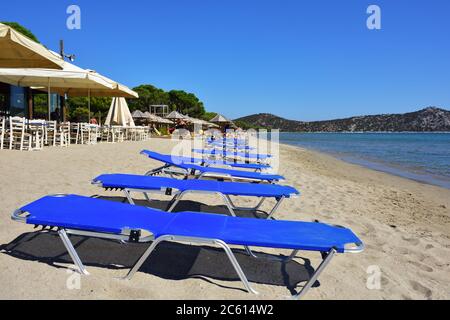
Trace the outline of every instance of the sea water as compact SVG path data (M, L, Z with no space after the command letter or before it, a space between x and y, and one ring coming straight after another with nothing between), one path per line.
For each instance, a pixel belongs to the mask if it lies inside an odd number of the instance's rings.
M436 185L450 189L450 133L280 133L280 142L328 153L345 161L365 166L377 170L386 172L422 182Z

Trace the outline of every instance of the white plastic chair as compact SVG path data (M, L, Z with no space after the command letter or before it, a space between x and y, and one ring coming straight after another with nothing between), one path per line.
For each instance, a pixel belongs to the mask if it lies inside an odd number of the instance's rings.
M78 144L80 139L80 124L78 123L70 123L70 144L75 143L73 144Z
M4 139L6 128L6 119L2 117L1 119L0 117L0 150L2 150L4 146Z
M89 143L92 144L97 144L99 135L99 126L95 124L90 124L89 127Z
M27 150L32 150L32 135L25 132L26 126L26 119L19 117L9 117L9 128L7 132L9 143L9 149L11 150L17 147L20 151Z
M33 149L39 150L43 148L43 147L47 138L47 124L46 120L27 120L26 123L28 127L28 132L32 137L32 143Z
M90 132L91 134L90 128L90 124L88 123L80 123L79 126L79 143L82 144L88 144L91 142L90 139Z
M59 133L57 139L57 143L59 142L61 147L66 147L70 146L71 142L71 123L69 122L64 122L60 124L59 129Z

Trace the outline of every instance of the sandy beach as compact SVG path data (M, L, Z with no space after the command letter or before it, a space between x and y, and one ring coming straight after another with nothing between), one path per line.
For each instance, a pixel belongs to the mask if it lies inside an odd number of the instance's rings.
M238 259L253 285L261 294L257 296L246 293L223 252L215 248L190 246L182 244L165 244L144 265L131 281L119 280L148 245L124 244L105 240L72 238L91 275L81 279L81 288L69 289L67 283L73 280L72 265L58 237L52 234L35 232L31 226L13 222L9 217L14 210L42 196L58 193L72 193L90 196L101 195L116 201L122 201L122 193L108 192L90 184L91 179L103 173L127 173L142 174L160 164L139 155L139 151L146 149L169 153L174 144L171 140L152 139L144 142L126 142L118 144L73 145L69 148L47 148L38 152L23 152L0 150L1 183L0 216L0 299L285 299L299 290L310 264L315 267L321 260L317 253L300 252L296 260L285 265L272 261L257 261L239 252ZM367 245L364 253L338 255L319 278L320 286L311 289L305 299L450 299L450 190L424 184L346 163L324 154L289 146L281 145L280 150L280 173L288 179L283 183L296 187L301 193L301 197L286 200L277 212L276 219L311 221L315 219L351 228ZM185 200L177 210L206 210L221 213L221 200L214 197L196 196ZM368 270L375 267L381 272L381 289L367 289ZM256 249L256 251L276 254L280 251Z

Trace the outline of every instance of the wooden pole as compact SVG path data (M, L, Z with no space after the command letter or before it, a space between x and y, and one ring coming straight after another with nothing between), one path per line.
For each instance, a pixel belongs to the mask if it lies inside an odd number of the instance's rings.
M33 119L33 97L32 90L29 86L27 89L28 111L28 117L29 119Z
M50 82L50 78L48 78L48 120L51 121L51 93Z

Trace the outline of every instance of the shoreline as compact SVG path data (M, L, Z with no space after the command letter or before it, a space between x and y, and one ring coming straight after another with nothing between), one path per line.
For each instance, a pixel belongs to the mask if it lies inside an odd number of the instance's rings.
M360 154L353 152L341 153L330 150L320 150L311 146L305 146L296 144L295 140L291 143L280 140L280 144L297 147L320 153L329 155L338 160L345 161L343 162L359 165L368 169L393 175L418 182L443 188L450 190L450 177L442 176L436 172L428 172L422 168L420 171L416 171L409 167L397 162L389 162L375 156L370 157L369 155ZM358 134L368 134L366 133L355 133ZM324 135L329 133L320 133ZM433 132L429 134L437 134ZM310 134L317 134L316 132Z
M438 178L434 178L430 175L423 175L423 179L419 178L419 174L412 173L400 166L397 167L384 164L381 162L377 162L373 160L367 160L353 156L344 157L334 153L318 150L311 148L296 145L283 142L280 142L280 145L282 145L302 149L312 152L332 157L338 161L342 161L346 163L360 166L362 168L386 174L405 179L416 182L422 184L433 186L445 189L450 191L450 181L445 181L433 183Z

